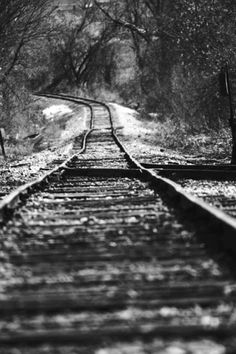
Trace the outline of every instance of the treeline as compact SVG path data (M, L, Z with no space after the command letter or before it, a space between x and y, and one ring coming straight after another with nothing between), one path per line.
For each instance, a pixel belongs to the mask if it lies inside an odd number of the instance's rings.
M25 106L30 99L29 92L40 90L65 91L78 89L91 94L100 95L102 86L107 91L116 92L126 104L135 103L149 111L172 116L174 121L180 119L188 122L190 127L198 127L200 122L202 126L219 127L226 116L225 109L219 97L218 82L218 74L222 65L227 61L230 65L235 66L235 0L174 0L129 0L111 1L105 4L95 0L79 0L71 12L64 12L53 8L49 0L0 0L0 54L1 126L11 127L20 123L19 108L23 111Z
M48 37L52 31L52 25L49 20L51 14L53 10L48 0L0 0L0 126L5 128L8 132L15 129L16 132L23 122L27 125L26 119L22 117L25 107L29 100L28 84L30 79L38 74L41 69L43 58L45 55L44 47Z
M104 8L96 0L95 2L107 21L117 26L120 38L127 38L135 53L136 61L136 76L132 83L133 89L127 87L136 96L136 100L141 101L148 110L169 113L173 118L188 121L190 128L198 127L200 123L209 127L220 127L222 120L226 118L227 113L224 105L219 97L218 76L221 66L228 62L230 66L235 67L236 61L235 11L236 5L233 0L201 0L197 1L191 0L131 0L123 0L118 3L112 2L109 8Z

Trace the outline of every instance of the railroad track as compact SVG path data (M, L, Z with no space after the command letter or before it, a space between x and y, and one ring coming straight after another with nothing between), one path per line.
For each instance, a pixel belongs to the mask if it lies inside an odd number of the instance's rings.
M0 211L2 225L1 236L0 325L1 329L0 338L1 353L144 353L195 353L199 352L218 353L234 353L236 349L235 337L236 325L235 307L236 299L236 284L234 270L226 261L226 253L219 252L217 245L234 252L235 220L186 193L175 183L141 166L126 150L116 133L109 107L96 101L79 99L67 96L45 95L49 97L72 100L86 105L91 116L89 129L84 136L82 146L75 141L73 156L39 179L21 187L1 202ZM174 210L175 204L191 222L187 222Z

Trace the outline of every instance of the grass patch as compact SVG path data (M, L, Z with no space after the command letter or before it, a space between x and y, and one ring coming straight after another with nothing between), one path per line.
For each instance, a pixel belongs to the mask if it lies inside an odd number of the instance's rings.
M141 149L141 145L146 145L146 152L158 151L158 147L171 150L180 154L199 156L212 159L230 159L231 155L231 136L230 129L222 123L220 129L211 129L205 125L201 125L194 122L190 123L167 115L155 114L149 115L144 112L139 114L135 111L120 105L115 104L111 104L112 111L121 126L124 126L122 133L129 141L130 146L135 145L137 150Z
M153 122L153 127L155 130L154 136L156 142L164 147L177 150L184 153L205 155L217 158L225 158L231 155L231 139L230 129L223 126L219 130L208 129L204 126L202 130L198 128L196 129L189 124L180 120L174 120L168 117L161 121L157 121Z

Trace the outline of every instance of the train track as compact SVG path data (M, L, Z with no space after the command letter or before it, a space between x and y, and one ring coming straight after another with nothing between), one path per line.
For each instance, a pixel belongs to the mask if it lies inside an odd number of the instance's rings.
M230 268L226 260L226 253L219 252L218 245L234 253L235 220L187 193L172 181L144 167L130 155L117 136L109 106L92 100L77 99L69 96L45 95L49 97L71 100L86 105L91 116L90 125L84 136L82 147L75 141L73 156L37 180L21 187L2 201L0 207L2 227L1 233L0 328L1 353L45 353L171 353L194 353L200 350L211 353L234 353L236 348L235 338L236 324L235 314L236 284L232 263ZM178 205L181 215L174 209ZM192 222L183 220L183 215Z

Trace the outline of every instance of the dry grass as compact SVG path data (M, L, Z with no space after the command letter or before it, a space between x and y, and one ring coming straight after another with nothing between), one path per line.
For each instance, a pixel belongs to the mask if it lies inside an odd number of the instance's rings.
M31 155L33 152L33 146L32 142L28 141L18 141L14 143L15 144L6 142L5 144L5 148L6 154L8 160L17 160L22 158L22 157Z
M170 149L181 154L186 154L199 156L200 155L209 158L214 158L221 159L230 158L231 152L231 142L230 129L223 127L217 131L203 127L201 133L201 128L197 130L185 122L175 119L172 117L163 117L156 115L155 119L149 116L137 113L136 111L125 108L121 106L112 104L113 111L118 119L119 117L120 124L124 126L123 133L128 138L138 147L138 142L139 140L139 145L144 144L151 149L159 147L166 149Z
M206 129L202 132L192 132L190 126L186 123L179 121L174 121L170 118L166 118L163 122L152 122L155 126L155 138L158 143L163 146L168 148L175 149L184 153L195 154L204 154L208 156L213 156L217 158L225 158L230 155L231 146L231 142L230 129L223 127L217 131L212 129Z
M7 137L5 144L6 153L9 160L16 160L30 155L34 152L42 151L48 149L53 150L61 147L67 144L76 136L80 135L86 128L86 115L85 108L72 103L65 104L65 101L57 100L56 99L36 98L28 108L28 115L26 115L18 129L18 132ZM29 138L25 139L24 138L31 134L40 134L38 138L32 139ZM34 117L34 119L30 119L30 117Z

